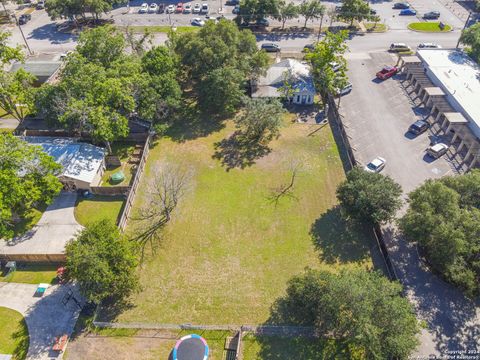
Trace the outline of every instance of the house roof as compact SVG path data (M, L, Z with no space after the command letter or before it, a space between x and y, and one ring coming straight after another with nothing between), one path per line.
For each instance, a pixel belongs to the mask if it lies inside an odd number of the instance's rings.
M255 90L252 94L252 97L276 97L280 96L278 89L282 87L287 80L296 92L306 92L315 93L315 88L309 66L307 63L292 59L286 59L273 65L267 70L266 75L259 78L256 83Z
M46 153L54 158L56 162L63 166L63 170L61 175L77 180L83 181L90 184L94 179L100 166L102 165L105 154L105 149L86 143L77 142L74 138L33 137L27 136L22 139L33 145L41 146Z
M50 78L59 68L62 62L54 61L27 61L24 63L14 63L11 68L11 71L14 72L21 68L32 74L37 77L45 77Z

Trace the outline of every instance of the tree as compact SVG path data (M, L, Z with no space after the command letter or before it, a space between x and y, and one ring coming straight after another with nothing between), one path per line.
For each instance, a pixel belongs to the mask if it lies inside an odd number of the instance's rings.
M123 0L50 0L46 0L45 7L47 13L51 18L53 20L65 18L73 20L76 24L80 16L84 21L87 17L87 12L92 14L97 21L102 13L108 13L112 8L115 5L123 3Z
M0 29L0 64L3 70L3 65L10 63L13 61L22 61L24 57L21 48L18 44L15 48L8 45L8 39L11 35L11 33Z
M79 285L82 293L88 301L99 303L104 300L122 301L139 288L139 284L136 269L138 262L134 254L134 243L130 242L126 237L122 236L114 223L105 219L87 225L79 234L66 245L66 266L69 278L75 280Z
M335 94L337 90L342 88L347 85L346 65L346 61L343 56L347 49L345 42L348 36L348 31L341 31L336 33L327 32L322 41L318 42L313 50L306 55L306 59L312 64L312 73L317 91L320 93L324 107L327 105L329 94ZM332 63L336 63L340 65L338 70L334 71L332 67Z
M274 308L273 318L278 322L308 326L314 326L319 336L335 339L335 347L331 350L334 354L326 354L325 358L398 359L406 359L419 343L415 336L419 333L419 325L414 314L412 306L407 299L401 296L402 287L399 283L390 281L378 272L371 272L356 268L333 273L325 271L308 269L304 274L291 279L288 284L286 296L279 301Z
M255 36L248 30L240 31L232 21L220 20L217 25L212 21L207 21L206 25L195 33L182 34L181 38L176 34L170 34L170 45L180 60L182 79L186 88L193 88L199 97L200 109L224 113L222 106L227 106L229 111L239 105L238 93L244 93L247 81L258 76L263 73L268 63L268 55L257 48ZM219 88L214 90L213 86L228 86L229 92ZM224 99L220 99L215 90L222 93ZM207 89L202 88L207 84Z
M265 145L269 143L272 139L278 138L280 134L279 130L282 124L282 116L285 111L281 103L275 99L272 100L268 99L254 99L247 98L245 101L245 107L240 115L235 118L236 127L240 130L243 140L251 143Z
M468 50L470 56L478 63L480 63L480 23L471 26L463 31L460 40L463 44L470 46Z
M402 193L401 187L392 178L376 173L369 172L357 167L347 173L347 177L345 181L338 186L336 193L342 209L348 217L370 224L379 224L387 222L393 219L397 211L401 205L400 197Z
M57 177L60 173L61 167L39 147L30 145L19 138L15 137L12 134L4 133L0 135L0 238L10 238L13 234L12 227L14 223L14 217L20 217L24 215L33 208L42 203L49 204L63 187Z
M401 229L410 241L417 242L424 251L429 263L437 270L443 274L446 279L459 287L468 295L474 297L480 293L480 261L478 257L480 250L480 171L476 170L464 175L453 177L446 177L439 180L428 180L421 186L409 194L409 207L405 215L399 222Z
M306 28L308 20L315 19L322 18L323 20L323 15L324 17L326 11L326 7L322 4L321 4L320 0L306 0L300 6L300 8L299 12L305 19L304 28Z
M350 26L352 26L354 20L361 21L370 18L371 14L371 10L368 2L366 2L363 0L344 0L342 3L341 9L338 15L339 18L350 22Z
M238 16L241 21L246 24L255 21L266 18L270 16L274 17L278 15L279 11L279 0L242 0L240 4L240 11Z
M282 0L279 4L278 9L278 14L274 16L275 19L282 22L282 30L284 29L286 21L294 18L298 17L299 11L299 7L292 2L288 3L288 4L283 1Z

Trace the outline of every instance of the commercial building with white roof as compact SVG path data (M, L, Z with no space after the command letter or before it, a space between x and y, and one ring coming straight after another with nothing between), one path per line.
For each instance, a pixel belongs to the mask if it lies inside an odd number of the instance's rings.
M454 151L453 156L461 158L459 164L471 168L479 164L480 152L480 66L462 51L455 49L423 49L417 51L417 56L405 56L400 59L400 68L407 77L418 96L426 107L431 109L430 114L433 124L437 124L449 140L449 144Z
M67 189L83 189L88 190L92 186L99 184L105 168L105 149L86 143L80 142L72 138L35 137L33 136L27 136L22 139L33 145L41 146L44 151L55 159L63 168L60 179Z

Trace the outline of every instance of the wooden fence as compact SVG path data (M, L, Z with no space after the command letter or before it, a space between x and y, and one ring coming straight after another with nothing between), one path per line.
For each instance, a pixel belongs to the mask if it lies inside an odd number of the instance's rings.
M149 135L146 140L143 150L141 159L136 172L132 185L130 186L130 190L124 206L123 210L118 223L118 228L123 232L127 224L131 209L133 205L138 188L141 177L144 171L145 166L146 162L149 152L152 139L152 135Z

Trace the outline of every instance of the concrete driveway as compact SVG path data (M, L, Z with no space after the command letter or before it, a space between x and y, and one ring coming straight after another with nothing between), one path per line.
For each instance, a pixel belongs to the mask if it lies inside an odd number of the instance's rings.
M63 254L66 243L83 227L75 221L74 210L77 197L77 193L66 192L62 192L46 210L37 224L32 230L21 236L8 241L0 241L0 254L5 254L9 255L20 254L43 255L47 254Z
M10 283L0 283L0 306L10 308L19 312L24 316L29 332L30 340L27 359L31 360L58 359L62 359L62 354L50 351L56 336L60 336L64 334L71 334L80 311L79 307L71 299L65 306L61 301L70 288L79 300L76 289L68 285L57 285L49 287L42 297L34 297L37 285Z

